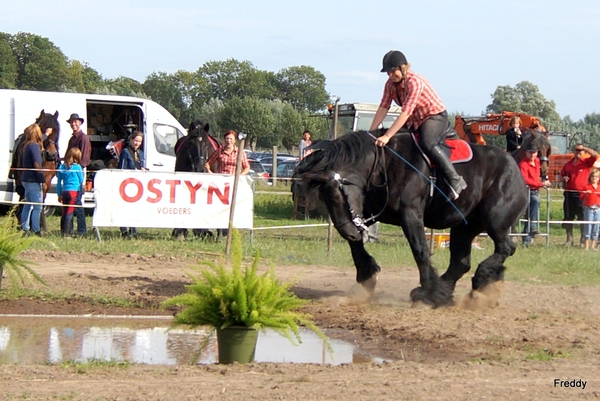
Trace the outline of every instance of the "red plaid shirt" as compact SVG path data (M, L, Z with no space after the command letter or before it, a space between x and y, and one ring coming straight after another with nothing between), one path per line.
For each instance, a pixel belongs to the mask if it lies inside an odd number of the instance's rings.
M235 174L235 170L237 161L238 148L236 146L231 153L226 153L223 147L212 154L207 163L211 165L216 162L218 162L218 173L225 174ZM249 165L245 151L242 154L242 169L249 167Z
M420 75L410 70L408 70L404 79L399 83L395 83L389 78L384 87L384 93L379 107L390 109L392 100L402 107L402 111L406 112L409 116L407 123L408 128L418 129L425 120L431 116L438 114L446 110L445 106L428 81Z

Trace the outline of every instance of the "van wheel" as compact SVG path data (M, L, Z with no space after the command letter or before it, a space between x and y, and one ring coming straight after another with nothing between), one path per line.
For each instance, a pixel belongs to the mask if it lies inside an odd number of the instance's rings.
M43 210L44 215L47 217L53 216L55 212L55 207L53 206L44 205Z

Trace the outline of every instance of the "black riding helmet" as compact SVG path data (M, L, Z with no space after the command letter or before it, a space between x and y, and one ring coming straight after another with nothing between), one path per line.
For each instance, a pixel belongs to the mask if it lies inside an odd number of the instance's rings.
M383 67L381 72L387 73L404 64L408 64L406 58L402 52L395 50L393 50L386 53L383 58Z

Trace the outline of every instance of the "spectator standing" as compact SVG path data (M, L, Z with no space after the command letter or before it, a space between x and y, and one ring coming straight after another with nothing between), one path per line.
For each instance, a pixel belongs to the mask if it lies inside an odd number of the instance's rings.
M73 113L67 121L70 125L73 132L71 138L69 139L67 151L72 148L78 148L81 153L81 162L80 164L83 170L84 182L85 184L86 170L91 160L91 142L88 136L80 128L84 121L77 113ZM74 212L77 220L77 234L81 236L86 234L87 230L85 218L85 210L81 207L76 207ZM82 207L82 198L83 192L80 192L75 203Z
M140 131L134 131L129 137L128 141L129 145L121 151L118 168L129 170L146 170L144 163L145 160L143 151L141 147L143 140L143 133ZM137 239L137 231L135 227L120 227L122 238L132 238Z
M598 157L598 153L594 150L586 147L579 143L573 147L573 158L566 163L561 170L560 174L564 185L564 200L563 205L564 221L584 220L583 213L583 206L580 194L587 184L590 171ZM573 224L567 223L562 223L567 235L566 242L567 246L573 246ZM580 245L584 245L585 242L583 234L585 230L585 225L580 225L580 230L581 236L580 241ZM591 157L583 158L584 152L588 153Z
M299 156L300 160L312 153L310 150L306 150L306 148L310 146L313 142L309 139L311 138L311 134L309 130L305 130L303 133L302 139L300 141L298 146L299 152Z
M209 173L213 173L210 167L213 163L217 162L217 173L226 174L235 174L238 153L238 149L235 145L237 138L237 133L231 129L225 132L224 137L225 145L215 152L214 152L205 165L206 171ZM248 174L250 167L245 152L242 152L242 171L239 173L243 175Z
M529 204L527 212L527 221L524 226L523 233L527 234L522 239L524 247L529 246L533 237L540 233L537 229L540 202L539 193L539 189L543 187L548 187L552 184L547 180L541 182L541 165L537 155L538 150L535 146L531 145L526 149L526 155L519 164L519 167L524 180L529 189Z
M512 152L520 149L525 139L532 134L527 132L523 132L521 129L522 122L519 116L513 116L509 123L510 128L505 132L506 138L506 152Z
M43 196L43 192L46 188L44 176L41 170L43 145L41 127L36 124L32 124L25 129L25 140L22 150L21 161L21 165L23 169L21 176L21 181L24 188L24 199L26 203L23 207L21 214L21 226L25 235L29 234L31 229L35 235L41 236L40 217L42 209Z
M61 221L61 229L63 236L69 236L73 235L73 217L75 208L79 194L85 190L84 185L84 179L83 170L80 164L81 160L81 151L77 148L70 148L66 153L63 164L60 165L57 171L57 189L58 199L63 205Z
M238 149L235 145L237 138L237 133L233 130L227 130L224 135L225 145L214 153L208 160L205 165L206 170L209 174L213 172L210 167L213 163L217 162L217 173L226 174L235 174L238 154ZM242 151L241 175L249 174L250 166L246 154ZM226 236L228 233L228 229L217 229L218 236Z
M590 172L587 185L581 193L581 198L583 202L584 214L584 220L589 221L593 221L597 223L586 224L584 233L585 245L586 250L597 248L598 232L600 220L600 170L594 168Z

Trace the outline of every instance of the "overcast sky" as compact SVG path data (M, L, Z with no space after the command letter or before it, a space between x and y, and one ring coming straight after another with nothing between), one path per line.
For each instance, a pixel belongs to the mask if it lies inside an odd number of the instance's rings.
M379 102L386 76L380 72L382 56L390 49L402 50L415 71L423 75L431 82L450 112L458 112L468 115L480 115L491 101L491 95L499 85L513 86L522 81L534 83L548 100L553 100L561 117L569 115L576 121L593 112L600 112L600 0L510 0L498 1L476 0L363 1L353 0L254 1L156 0L52 0L0 0L0 31L12 34L22 31L47 37L69 58L86 62L105 78L129 77L142 82L153 72L194 71L207 61L221 61L231 58L250 61L257 69L276 72L285 67L310 65L326 76L328 93L341 97L341 102Z

